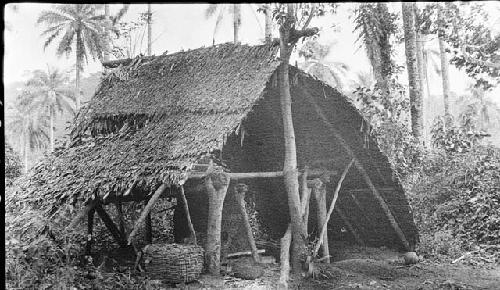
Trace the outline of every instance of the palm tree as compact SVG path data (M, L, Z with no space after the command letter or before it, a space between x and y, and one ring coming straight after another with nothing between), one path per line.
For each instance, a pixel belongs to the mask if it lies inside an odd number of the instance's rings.
M24 166L24 172L27 172L29 168L28 157L35 150L45 148L49 139L47 133L47 129L49 126L49 121L47 116L42 114L32 105L32 101L34 98L28 91L24 91L18 98L15 107L10 107L6 119L7 122L6 127L7 131L17 146L15 147L20 147L23 158Z
M239 31L241 23L241 10L240 4L210 4L208 8L206 9L205 13L205 17L208 19L214 16L218 11L218 15L217 17L213 35L214 39L213 42L215 42L215 35L220 27L220 22L224 17L226 13L232 14L233 18L233 40L235 44L239 43Z
M233 40L235 44L241 42L239 37L239 33L241 24L241 4L210 4L205 12L205 17L208 19L212 17L217 14L216 22L213 35L213 41L215 44L215 35L220 28L220 24L222 20L227 14L232 15L233 21ZM260 8L265 11L266 15L266 23L265 38L269 40L271 39L272 24L270 6L268 5L264 5ZM249 7L254 14L255 18L258 19L256 12L258 10L251 4L244 4ZM258 22L259 26L260 28L260 22Z
M130 6L130 4L123 4L122 8L120 9L116 15L112 16L110 14L110 9L109 4L104 4L104 15L106 22L105 27L106 31L105 36L105 48L103 54L103 61L109 61L109 56L111 49L111 38L110 34L112 31L116 32L116 25L118 22L125 14L128 10Z
M306 62L299 64L299 67L306 72L314 76L332 86L342 91L346 82L345 81L345 77L349 69L348 65L342 62L337 61L331 62L325 61L325 59L331 51L331 47L335 45L335 43L328 45L321 44L315 40L309 40L299 49L299 56L303 56Z
M96 13L101 6L89 4L62 4L54 7L54 9L42 12L37 20L37 24L47 25L47 29L43 31L41 35L46 38L44 49L49 45L57 38L62 35L57 48L57 55L61 56L64 54L68 55L73 51L73 43L76 48L75 52L76 60L76 82L75 86L76 110L80 109L80 73L83 69L83 60L87 62L90 55L94 61L96 58L101 59L103 54L104 44L103 22L105 16Z
M440 57L440 54L438 50L428 47L424 44L423 47L423 65L424 77L427 97L431 97L430 90L429 78L430 79L429 73L429 69L434 72L437 76L441 76L441 67L438 61Z
M440 56L441 66L442 85L443 93L444 106L445 120L445 128L449 126L449 118L450 114L449 107L449 96L450 92L449 83L449 77L448 66L449 66L446 53L444 38L444 29L442 26L443 19L442 8L439 4L438 9L438 13L439 25L438 36Z
M54 132L54 122L58 113L69 112L73 114L74 112L74 100L75 100L73 92L66 87L69 82L69 78L65 74L61 74L58 69L51 69L49 67L47 72L38 70L33 73L33 77L27 83L29 92L35 97L32 103L33 107L44 109L48 111L50 124L49 130L50 134L50 151L53 152L55 147Z
M147 8L147 20L148 38L147 55L150 56L151 56L152 52L152 22L151 24L152 18L151 5L152 4L148 3Z

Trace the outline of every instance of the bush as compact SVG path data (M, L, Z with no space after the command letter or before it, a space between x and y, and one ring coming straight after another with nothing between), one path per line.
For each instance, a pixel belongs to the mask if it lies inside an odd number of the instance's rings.
M435 152L424 157L421 171L417 173L417 177L406 183L416 222L421 232L421 242L420 249L424 252L431 255L455 255L460 251L467 251L480 244L492 245L500 244L500 149L491 147L476 146L468 149L468 153L450 152Z
M85 222L80 223L78 227L69 231L65 228L76 214L76 209L69 205L63 205L56 214L49 219L44 216L42 209L36 209L14 198L13 194L14 190L6 190L5 238L6 246L6 269L5 276L7 288L34 289L151 289L158 288L152 282L141 276L132 275L130 270L124 272L116 271L107 274L102 268L93 264L91 258L84 256L85 243L87 238ZM157 217L153 219L154 228L161 229L161 234L154 236L160 240L171 239L171 211L172 205L169 200L161 200L153 209ZM103 251L116 246L109 232L97 216L94 225L94 234L95 238L94 251ZM129 203L123 207L124 215L127 221L136 220L144 205L140 204ZM111 206L105 208L115 222L117 220L115 207Z

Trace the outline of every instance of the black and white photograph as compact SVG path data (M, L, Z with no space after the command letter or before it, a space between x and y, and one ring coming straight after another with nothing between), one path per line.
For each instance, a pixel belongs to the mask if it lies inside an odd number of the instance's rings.
M4 3L2 130L4 134L4 166L5 270L5 289L147 289L368 289L459 290L500 289L500 0L456 2L186 3L110 3L106 4Z

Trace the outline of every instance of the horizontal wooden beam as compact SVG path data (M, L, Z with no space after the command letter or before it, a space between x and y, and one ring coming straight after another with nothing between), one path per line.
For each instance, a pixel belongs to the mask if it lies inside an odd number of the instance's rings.
M104 201L102 201L102 204L105 205L116 203L119 201L123 203L130 202L140 202L146 200L150 198L150 196L143 194L145 195L135 194L130 194L126 196L122 195L116 196L110 196ZM160 195L160 198L176 197L178 192L176 189L171 191L167 190Z
M241 179L264 178L269 178L282 177L284 176L283 171L276 171L272 172L259 172L237 173L225 173L232 179L230 180ZM314 178L315 177L319 177L325 175L338 175L337 171L321 170L317 169L313 170L310 169L308 173L308 177ZM204 178L206 175L206 173L190 173L187 178L194 178L192 179L200 178ZM300 171L299 176L304 173Z

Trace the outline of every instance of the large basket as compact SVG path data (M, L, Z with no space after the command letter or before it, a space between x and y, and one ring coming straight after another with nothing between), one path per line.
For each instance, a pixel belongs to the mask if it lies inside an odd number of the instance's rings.
M175 283L190 282L197 279L203 270L203 266L204 256L202 247L195 245L167 244L152 244L145 247L143 254L145 272L150 278Z

